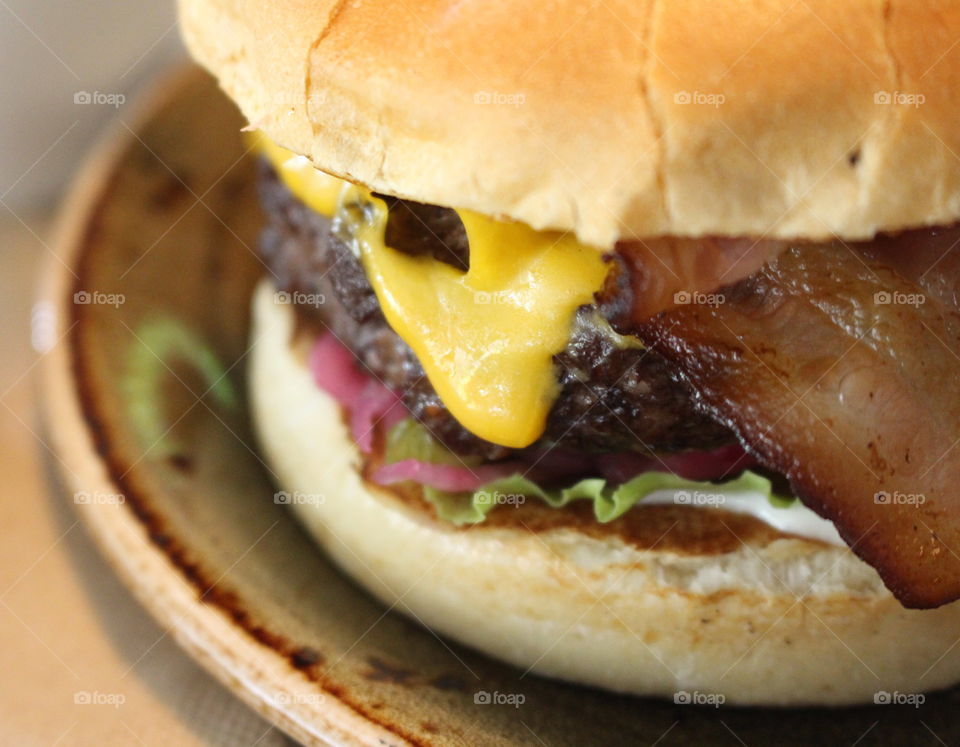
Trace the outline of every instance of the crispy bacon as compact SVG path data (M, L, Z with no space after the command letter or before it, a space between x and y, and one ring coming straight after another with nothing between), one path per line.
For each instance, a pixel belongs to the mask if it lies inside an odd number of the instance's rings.
M640 337L673 362L699 395L703 408L729 426L762 463L785 474L804 503L833 522L855 552L876 568L895 596L907 607L935 607L960 597L960 228L908 232L865 244L814 244L793 246L751 277L723 290L724 297L681 306L648 320L639 309Z

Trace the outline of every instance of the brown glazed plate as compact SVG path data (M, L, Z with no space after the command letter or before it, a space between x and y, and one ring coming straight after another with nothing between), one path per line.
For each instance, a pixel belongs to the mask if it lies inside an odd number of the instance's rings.
M276 505L270 471L258 455L244 400L250 294L264 270L253 252L260 222L250 156L241 140L241 117L208 76L192 69L173 76L152 95L134 120L125 118L78 179L60 224L56 254L45 279L44 300L56 320L43 381L47 425L75 503L89 531L130 589L188 652L252 707L303 743L328 745L843 744L900 744L960 741L957 692L930 695L925 705L842 709L767 710L701 707L624 697L527 675L455 644L386 609L340 574L306 536L284 505ZM484 693L518 694L507 703L483 704Z

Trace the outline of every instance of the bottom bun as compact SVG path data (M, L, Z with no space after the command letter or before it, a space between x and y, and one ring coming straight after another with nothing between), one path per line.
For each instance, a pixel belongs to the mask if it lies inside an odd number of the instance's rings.
M316 499L293 502L293 511L332 558L364 588L432 629L528 671L621 692L672 697L677 702L782 705L882 702L896 695L938 689L960 680L960 604L924 611L902 609L875 573L849 550L780 533L757 520L717 509L685 506L639 506L607 526L591 521L583 506L556 510L535 502L495 508L485 523L465 529L438 520L424 500L371 484L362 477L362 462L335 401L316 387L305 365L306 340L296 340L293 308L278 303L267 281L256 290L250 383L253 413L262 447L284 490Z

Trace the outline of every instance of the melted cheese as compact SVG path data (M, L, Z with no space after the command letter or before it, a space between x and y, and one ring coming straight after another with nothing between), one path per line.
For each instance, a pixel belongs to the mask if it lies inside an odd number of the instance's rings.
M547 416L559 391L552 357L566 346L576 308L591 301L602 284L609 268L597 250L580 244L572 235L537 231L524 224L497 220L466 210L458 211L469 239L469 270L465 272L430 257L409 255L387 246L384 239L388 213L387 204L364 189L333 178L299 162L290 152L268 142L264 149L290 191L319 212L350 223L348 231L389 324L414 351L432 385L450 412L467 430L488 441L516 449L530 445L544 432ZM335 199L331 179L339 183Z
M315 168L307 158L281 147L262 135L257 134L253 136L253 144L271 163L281 180L289 190L308 206L320 214L331 217L337 208L340 195L346 183L340 179Z
M464 427L483 439L515 449L529 445L541 435L558 390L552 357L566 346L576 307L590 302L608 270L598 251L581 245L570 237L538 232L523 225L500 222L465 210L460 212L469 239L471 267L466 273L429 257L407 255L383 244L387 206L373 197L379 208L357 235L362 262L390 326L412 347L443 403Z

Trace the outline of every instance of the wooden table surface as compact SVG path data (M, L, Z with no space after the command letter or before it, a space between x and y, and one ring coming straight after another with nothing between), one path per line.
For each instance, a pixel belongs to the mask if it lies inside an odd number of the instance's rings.
M45 213L14 213L0 204L0 513L4 518L0 554L0 745L225 745L289 745L287 738L246 708L191 661L133 600L102 560L74 516L70 497L56 485L55 456L46 448L38 411L36 372L41 356L31 347L31 311L40 270L52 254L46 244L50 220Z

